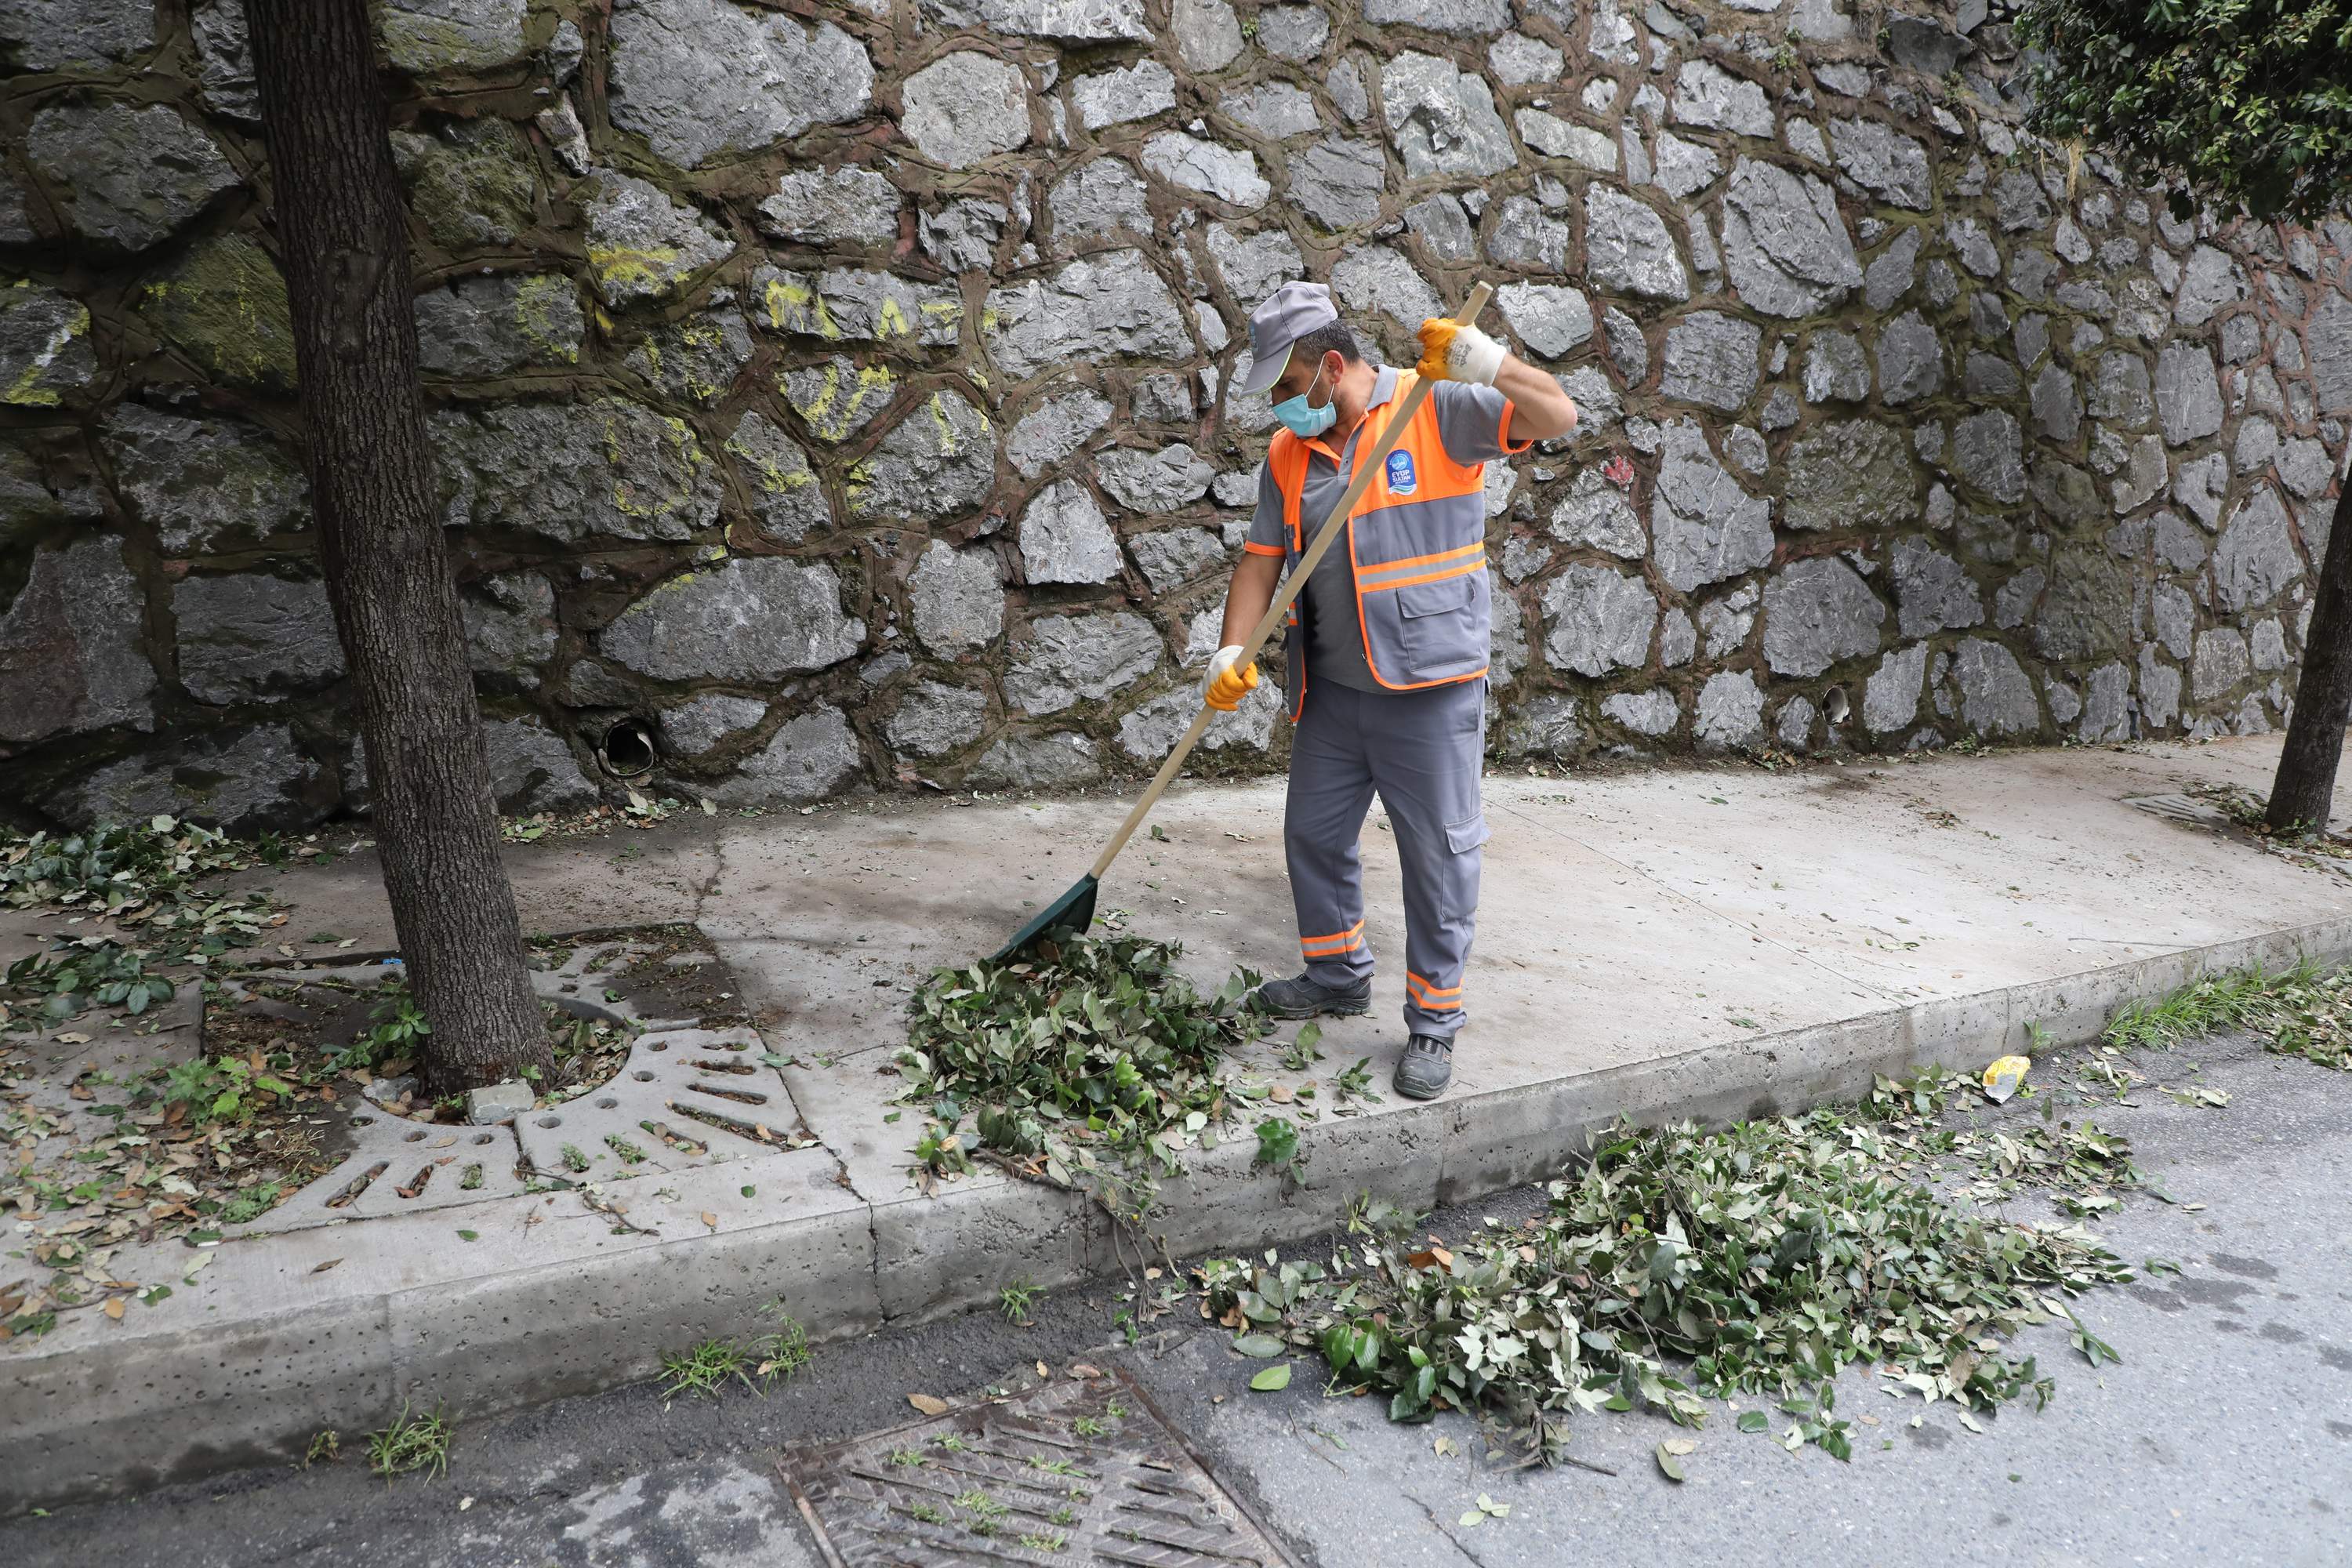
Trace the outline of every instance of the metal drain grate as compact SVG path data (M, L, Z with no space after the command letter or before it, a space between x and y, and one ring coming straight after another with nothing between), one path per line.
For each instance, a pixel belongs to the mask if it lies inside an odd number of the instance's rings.
M1014 1399L982 1404L835 1445L788 1451L781 1468L831 1568L939 1568L965 1564L1117 1565L1125 1568L1286 1568L1288 1561L1237 1501L1217 1486L1129 1380L1120 1373L1051 1384Z

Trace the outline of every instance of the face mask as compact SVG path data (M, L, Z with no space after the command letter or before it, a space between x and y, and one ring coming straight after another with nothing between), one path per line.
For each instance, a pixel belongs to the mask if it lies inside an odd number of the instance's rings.
M1336 405L1328 401L1321 406L1309 406L1308 397L1322 377L1320 371L1305 392L1273 405L1272 412L1293 434L1302 439L1312 438L1333 426L1336 421Z

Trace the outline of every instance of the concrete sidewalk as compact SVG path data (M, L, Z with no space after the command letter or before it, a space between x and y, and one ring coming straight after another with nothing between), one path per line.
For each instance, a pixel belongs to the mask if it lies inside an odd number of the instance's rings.
M365 1431L409 1402L473 1415L651 1374L660 1352L751 1329L757 1306L780 1294L814 1334L838 1337L977 1304L1016 1279L1051 1289L1121 1267L1101 1215L1080 1197L984 1172L922 1195L907 1174L920 1109L887 1121L908 994L930 968L982 954L1078 875L1127 803L1109 797L1010 803L928 802L738 820L519 850L514 864L527 926L547 931L691 921L726 961L775 1068L731 1080L772 1097L760 1114L805 1148L726 1147L583 1178L628 1208L625 1225L572 1190L438 1196L341 1222L289 1201L308 1219L231 1238L173 1300L115 1321L79 1310L46 1336L0 1344L0 1498L24 1504L289 1456L321 1427ZM1242 1250L1321 1231L1366 1188L1410 1205L1460 1202L1549 1172L1612 1117L1731 1117L1854 1093L1914 1062L1978 1065L2043 1028L2061 1040L2087 1037L2123 1002L2161 994L2206 969L2352 956L2352 885L2332 861L2295 862L2210 821L2199 787L2268 788L2274 739L1758 769L1744 765L1570 779L1489 778L1487 881L1454 1089L1433 1106L1396 1101L1302 1126L1303 1186L1253 1174L1247 1138L1191 1158L1160 1227L1174 1254ZM1182 938L1200 978L1295 966L1276 783L1177 789L1103 889L1136 933ZM1371 1018L1327 1027L1316 1071L1286 1073L1272 1041L1236 1066L1270 1083L1329 1077L1366 1055L1381 1087L1403 1037L1396 857L1377 820L1368 834L1369 933L1383 963ZM388 949L390 922L364 857L275 881L299 930L317 923ZM124 1278L177 1278L195 1254L142 1258L124 1248Z

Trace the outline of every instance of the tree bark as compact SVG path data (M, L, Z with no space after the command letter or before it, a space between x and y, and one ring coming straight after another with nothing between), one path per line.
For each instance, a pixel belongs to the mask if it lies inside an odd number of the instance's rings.
M2296 696L2266 814L2266 824L2276 832L2302 826L2324 832L2331 815L2334 786L2352 706L2352 483L2341 483L2318 581L2314 612L2305 641L2304 658Z
M246 0L269 161L272 208L289 287L312 499L330 601L356 691L385 884L413 991L432 1028L422 1066L428 1092L444 1095L552 1066L540 1007L530 990L515 901L500 859L495 805L421 403L405 217L390 153L388 110L365 0Z

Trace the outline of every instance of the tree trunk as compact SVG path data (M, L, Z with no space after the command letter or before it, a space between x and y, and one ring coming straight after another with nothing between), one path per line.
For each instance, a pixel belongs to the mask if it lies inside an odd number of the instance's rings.
M2324 832L2331 815L2334 785L2352 707L2352 481L2341 485L2319 577L2314 612L2305 641L2304 660L2295 700L2266 814L2266 824L2275 831L2305 826Z
M289 286L312 498L330 600L356 691L386 888L414 993L432 1028L422 1068L428 1091L440 1096L552 1066L539 1007L530 987L516 905L500 860L495 805L421 405L406 227L390 150L388 113L365 0L245 0L270 162L272 208Z

